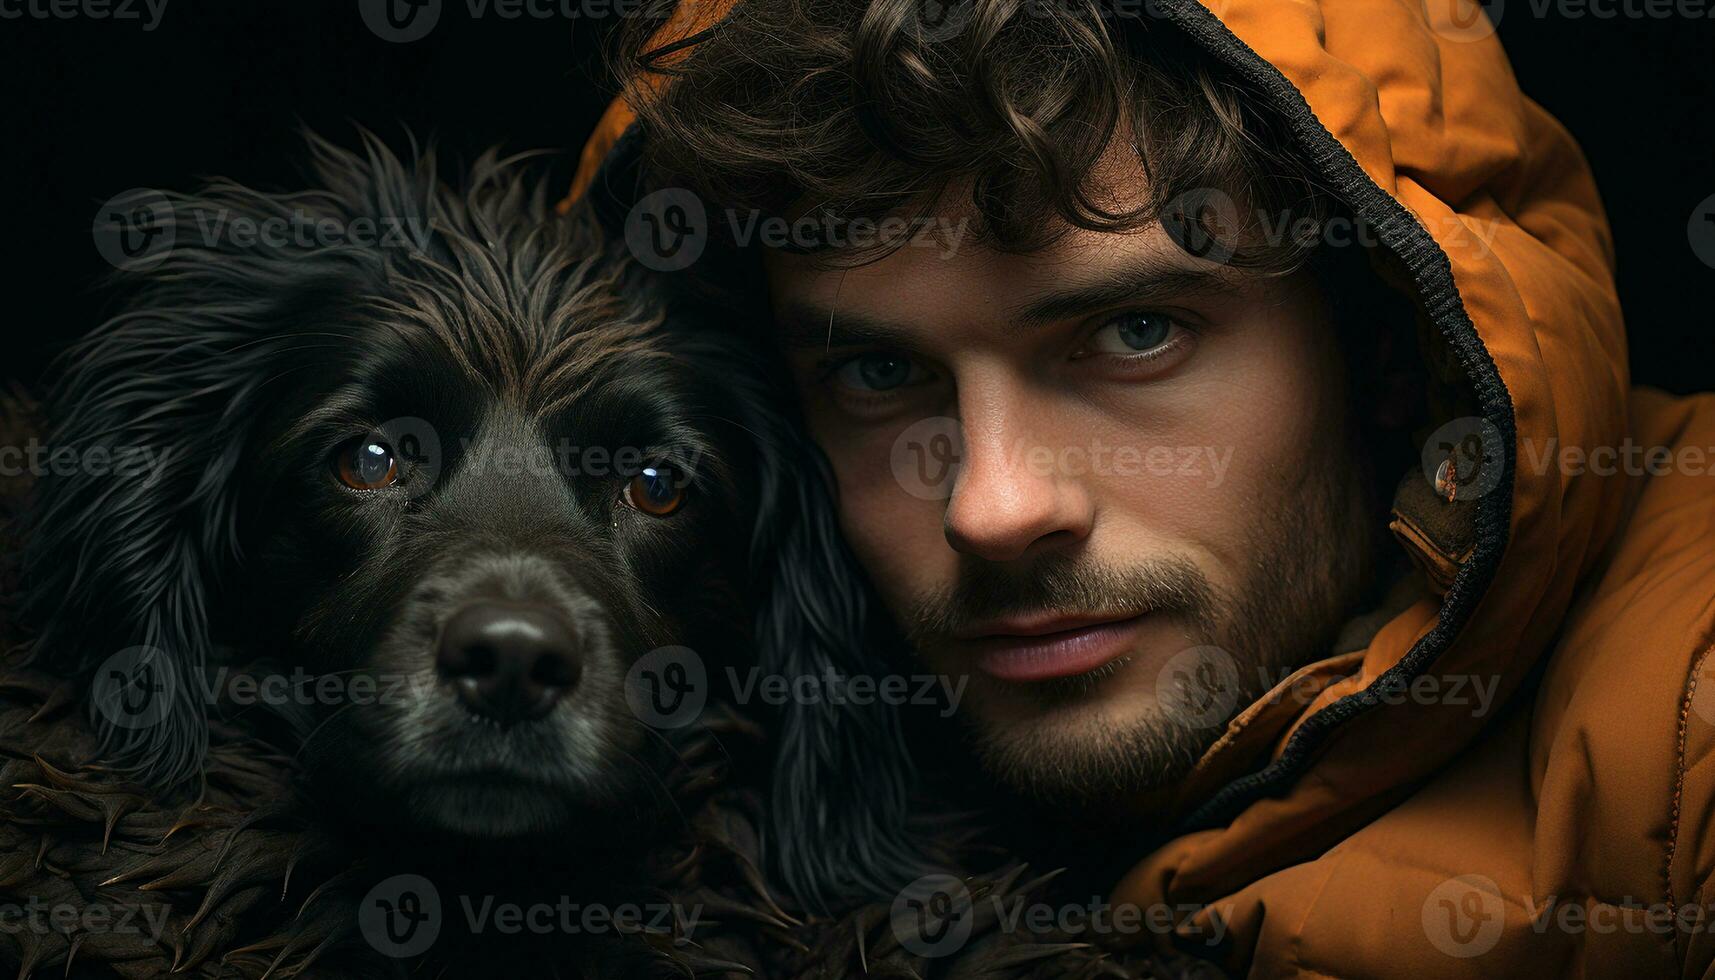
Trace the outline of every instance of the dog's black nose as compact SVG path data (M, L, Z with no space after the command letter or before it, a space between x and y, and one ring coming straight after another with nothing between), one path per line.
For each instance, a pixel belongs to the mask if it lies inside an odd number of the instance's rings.
M438 673L451 682L461 702L474 714L507 725L545 716L563 694L575 686L581 673L581 652L578 633L560 616L539 606L480 601L463 607L453 614L442 631L437 656Z

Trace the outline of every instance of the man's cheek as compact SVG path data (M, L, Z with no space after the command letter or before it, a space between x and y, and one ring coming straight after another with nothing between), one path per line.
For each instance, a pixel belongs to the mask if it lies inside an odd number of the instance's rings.
M839 519L842 533L865 572L891 610L897 615L925 592L937 587L936 571L954 556L942 533L942 508L938 503L914 499L894 486L871 480L847 481L836 463L840 486Z

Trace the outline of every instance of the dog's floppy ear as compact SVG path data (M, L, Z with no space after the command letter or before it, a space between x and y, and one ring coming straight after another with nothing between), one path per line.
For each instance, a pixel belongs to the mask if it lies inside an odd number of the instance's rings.
M334 294L346 295L357 277L376 275L376 249L304 240L305 219L353 220L348 188L303 195L265 195L217 181L196 197L150 192L106 205L132 249L107 255L119 267L118 284L131 295L124 309L66 354L47 411L50 424L31 501L24 560L24 618L35 630L31 658L89 680L92 717L107 757L139 779L163 788L197 776L207 744L203 669L211 652L210 614L238 557L238 484L245 453L254 450L252 428L268 407L270 383L293 368L295 353L326 341L338 328L317 317ZM341 157L353 174L371 169L372 158Z
M799 900L814 909L826 910L845 900L889 897L928 867L907 830L908 805L916 777L897 706L878 698L862 703L800 703L789 699L780 717L771 800L769 861L775 874ZM832 472L820 450L796 432L781 432L776 448L762 455L762 503L752 557L764 580L756 622L762 672L788 677L875 676L894 672L885 657L866 647L869 590L839 531L834 509Z

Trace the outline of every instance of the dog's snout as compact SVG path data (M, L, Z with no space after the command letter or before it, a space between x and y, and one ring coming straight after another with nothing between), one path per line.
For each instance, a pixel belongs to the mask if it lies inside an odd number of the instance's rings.
M452 685L459 699L472 713L505 725L541 718L551 710L560 697L576 685L582 670L580 637L572 625L556 613L536 605L478 601L460 608L444 625L437 651L437 670Z

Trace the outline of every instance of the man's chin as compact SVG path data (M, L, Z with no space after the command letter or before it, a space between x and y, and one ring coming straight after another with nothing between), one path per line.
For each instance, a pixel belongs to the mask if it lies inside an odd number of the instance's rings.
M992 779L1015 793L1040 802L1098 807L1118 803L1168 787L1184 777L1219 733L1219 727L1194 726L1167 713L1138 705L1141 699L1116 677L1070 678L1050 685L1017 685L974 679L959 713L977 760Z

